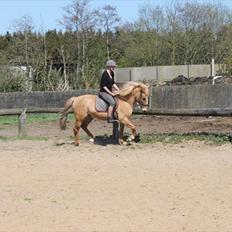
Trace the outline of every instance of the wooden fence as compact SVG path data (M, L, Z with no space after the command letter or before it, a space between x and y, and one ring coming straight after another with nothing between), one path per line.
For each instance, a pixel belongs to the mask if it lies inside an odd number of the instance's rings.
M170 86L150 87L149 111L146 114L171 115L180 115L203 116L232 116L232 85L190 85L188 86ZM64 105L65 100L73 96L77 96L85 94L97 94L98 90L75 90L77 91L57 92L38 92L16 93L0 93L0 115L19 115L19 125L21 120L23 123L23 116L22 112L27 113L58 113ZM142 113L139 109L135 108L133 113Z

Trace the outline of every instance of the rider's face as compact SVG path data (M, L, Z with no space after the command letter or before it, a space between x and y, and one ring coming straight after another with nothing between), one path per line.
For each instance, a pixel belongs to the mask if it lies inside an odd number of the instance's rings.
M109 70L114 71L115 67L116 66L109 66L109 68L108 66Z

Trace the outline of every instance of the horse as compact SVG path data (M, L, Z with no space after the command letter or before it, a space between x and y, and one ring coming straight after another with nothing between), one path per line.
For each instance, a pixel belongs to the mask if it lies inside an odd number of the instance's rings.
M117 93L116 98L117 103L117 107L115 110L117 114L117 119L120 125L119 136L119 144L125 144L126 142L123 138L123 132L125 126L131 129L132 134L129 136L128 141L133 141L137 135L136 128L129 119L133 111L133 107L135 103L139 104L143 111L147 111L148 107L149 87L142 83L129 81L124 84ZM73 110L75 117L75 124L73 128L75 139L75 145L79 146L80 142L79 135L79 131L81 127L90 138L90 141L94 142L94 136L87 128L89 124L94 118L102 120L107 120L107 112L98 112L95 107L96 101L96 95L82 95L75 97L75 96L70 98L65 102L64 107L60 112L60 118L59 122L61 130L65 130L67 127L67 116L70 111Z

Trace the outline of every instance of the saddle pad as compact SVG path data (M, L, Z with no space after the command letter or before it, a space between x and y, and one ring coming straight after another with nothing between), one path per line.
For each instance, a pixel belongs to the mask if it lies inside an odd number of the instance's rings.
M101 112L106 112L107 110L109 105L102 99L98 96L96 96L96 111Z

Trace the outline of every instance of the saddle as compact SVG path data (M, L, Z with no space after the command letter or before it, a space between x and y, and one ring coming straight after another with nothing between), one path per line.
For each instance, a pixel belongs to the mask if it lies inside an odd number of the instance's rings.
M98 96L96 96L96 102L95 107L97 112L107 112L109 105L108 103L103 100L103 99ZM116 98L116 105L114 109L114 113L113 113L114 115L114 117L116 120L117 116L116 110L118 106L118 101Z

